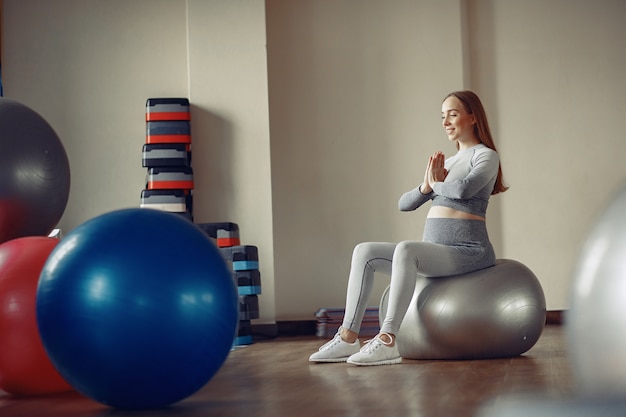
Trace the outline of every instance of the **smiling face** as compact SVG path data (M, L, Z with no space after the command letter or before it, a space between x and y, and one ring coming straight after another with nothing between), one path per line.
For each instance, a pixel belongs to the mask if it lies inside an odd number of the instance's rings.
M480 142L477 138L474 131L475 117L467 112L461 100L454 96L450 96L443 101L442 106L442 123L450 141L457 141L460 147L472 146Z

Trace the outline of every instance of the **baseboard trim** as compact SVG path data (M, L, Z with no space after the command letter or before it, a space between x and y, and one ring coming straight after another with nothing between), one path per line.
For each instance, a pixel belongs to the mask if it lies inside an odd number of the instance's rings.
M281 336L310 336L316 334L316 328L317 324L315 320L296 320L292 321L281 321L271 324L252 324L252 333L254 338L271 338Z
M564 317L566 313L565 310L554 310L550 311L547 311L546 316L546 324L549 325L563 325L564 323Z
M268 339L277 337L310 336L316 335L317 324L315 320L294 320L290 321L280 321L270 324L252 324L252 334L255 339ZM552 310L546 312L546 325L560 325L564 324L565 310Z

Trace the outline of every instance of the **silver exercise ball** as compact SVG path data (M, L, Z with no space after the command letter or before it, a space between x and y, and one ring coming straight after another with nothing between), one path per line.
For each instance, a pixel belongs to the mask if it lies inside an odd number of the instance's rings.
M529 350L539 338L543 330L546 316L546 305L543 290L538 280L531 270L521 263L513 260L499 259L495 266L470 273L448 277L428 278L426 286L418 286L397 336L398 349L402 357L409 359L479 359L517 356ZM381 324L387 308L388 288L383 295L380 306Z
M571 365L577 388L582 395L598 396L626 396L626 321L626 188L608 207L592 230L582 250L574 275L570 297L570 309L566 316L566 338Z

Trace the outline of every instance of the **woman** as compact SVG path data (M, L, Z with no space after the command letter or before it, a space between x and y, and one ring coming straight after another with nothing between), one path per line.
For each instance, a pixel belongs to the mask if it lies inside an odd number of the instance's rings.
M422 241L404 241L397 244L370 242L357 245L353 254L347 292L346 307L343 323L335 337L310 356L310 362L347 362L356 365L374 365L395 364L401 362L395 339L417 285L423 286L427 283L421 277L438 277L465 273L493 266L496 258L486 230L485 217L490 195L506 191L503 182L499 159L490 131L485 111L477 95L470 91L459 91L447 95L442 104L442 123L449 140L456 144L457 153L446 160L443 153L435 152L429 159L422 184L401 196L398 207L402 211L413 211L431 199ZM391 275L387 313L379 333L361 348L358 335L373 286L374 271Z

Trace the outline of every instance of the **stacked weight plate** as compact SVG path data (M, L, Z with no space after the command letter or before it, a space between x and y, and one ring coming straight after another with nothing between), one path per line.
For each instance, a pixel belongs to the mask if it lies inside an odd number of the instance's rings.
M141 207L157 209L180 214L193 221L193 191L194 185L191 161L191 119L189 101L185 98L149 98L146 102L146 142L143 146L142 155L142 166L147 168L146 188L141 193Z
M228 265L238 289L240 310L240 317L238 331L233 346L249 345L253 343L251 320L259 318L259 304L258 297L261 293L261 278L259 268L258 247L249 245L241 245L239 234L239 226L235 223L224 222L220 223L203 223L197 225L211 237L216 239L216 243L221 253Z

